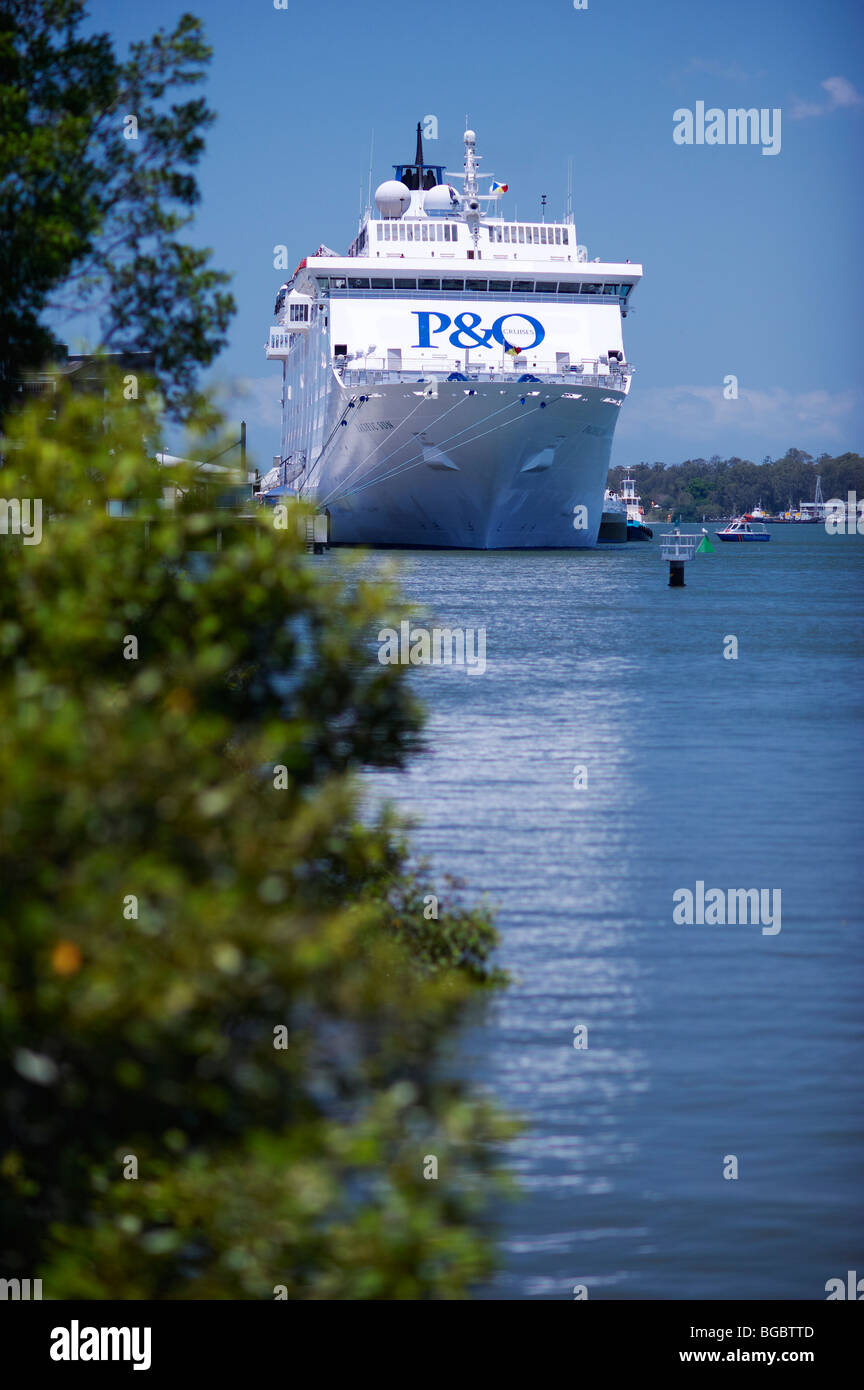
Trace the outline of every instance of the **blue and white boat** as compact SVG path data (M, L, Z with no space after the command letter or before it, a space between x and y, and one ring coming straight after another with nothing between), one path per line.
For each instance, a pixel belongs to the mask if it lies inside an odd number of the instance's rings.
M743 516L732 521L723 529L715 533L719 540L726 542L766 542L772 539L765 525L751 521Z

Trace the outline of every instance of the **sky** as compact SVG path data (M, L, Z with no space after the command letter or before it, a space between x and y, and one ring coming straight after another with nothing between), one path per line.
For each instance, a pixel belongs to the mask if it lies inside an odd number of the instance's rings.
M590 0L578 10L572 0L366 0L365 4L295 0L147 0L90 0L88 28L111 33L119 52L190 10L202 16L214 54L205 93L217 116L199 172L202 200L189 239L213 248L213 265L230 272L238 308L227 347L207 378L226 392L230 414L247 418L249 446L259 464L278 452L280 364L263 357L276 291L286 274L274 267L274 247L286 244L291 267L321 244L346 252L366 200L371 140L374 134L373 188L413 155L416 121L436 116L439 140L427 142L427 158L461 170L466 115L477 134L483 169L509 185L502 214L537 219L545 192L549 219L563 215L571 159L576 233L591 259L638 261L645 269L624 328L627 357L636 367L632 392L618 421L612 465L736 455L758 461L793 446L813 453L864 452L861 249L864 194L864 2L857 0ZM676 114L701 103L707 108L781 110L779 152L764 154L762 145L675 143ZM765 141L777 135L777 117L769 115Z

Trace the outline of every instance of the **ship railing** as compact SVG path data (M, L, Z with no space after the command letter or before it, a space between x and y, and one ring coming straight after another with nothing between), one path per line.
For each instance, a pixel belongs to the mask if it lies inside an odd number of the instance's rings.
M400 367L389 367L382 362L361 367L333 365L344 385L407 384L422 382L446 383L455 373L467 382L486 382L531 385L531 381L519 382L522 376L536 377L540 382L623 392L627 392L632 368L628 367L625 371L569 370L561 371L557 364L538 362L526 362L515 367L496 366L484 369L471 364L466 372L464 364L453 363L445 366L419 361L413 365L403 361Z

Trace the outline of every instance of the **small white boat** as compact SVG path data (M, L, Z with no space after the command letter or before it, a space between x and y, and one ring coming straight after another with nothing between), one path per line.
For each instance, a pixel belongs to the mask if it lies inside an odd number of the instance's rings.
M733 520L722 530L715 532L716 536L722 541L746 542L753 541L769 541L771 537L765 525L749 520L745 515Z

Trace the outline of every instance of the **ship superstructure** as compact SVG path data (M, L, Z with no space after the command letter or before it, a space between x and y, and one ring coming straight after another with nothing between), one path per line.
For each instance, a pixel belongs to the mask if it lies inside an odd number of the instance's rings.
M581 547L596 543L614 428L634 370L625 358L621 324L642 266L585 260L571 217L561 222L509 220L499 213L506 184L481 194L475 134L465 131L464 171L458 176L425 161L419 125L415 160L377 188L374 202L344 258L323 246L303 261L279 293L266 355L283 363L282 449L261 491L274 497L293 490L330 512L332 543L480 548Z

